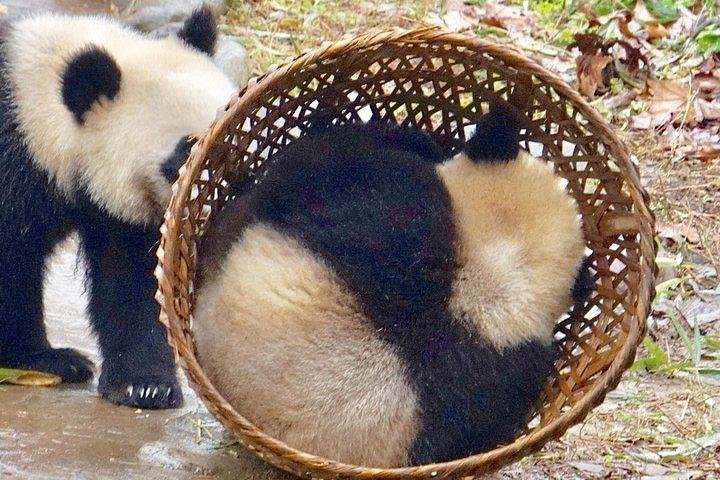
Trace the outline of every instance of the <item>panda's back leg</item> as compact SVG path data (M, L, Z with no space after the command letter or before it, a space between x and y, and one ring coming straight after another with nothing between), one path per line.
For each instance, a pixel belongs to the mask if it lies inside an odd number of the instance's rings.
M5 184L6 191L0 196L0 304L0 366L37 370L59 375L65 382L85 382L93 376L93 364L77 351L67 348L53 349L48 342L43 318L43 282L46 260L54 247L69 232L58 211L52 207L51 200L44 192L26 188L21 192L14 190L12 184Z

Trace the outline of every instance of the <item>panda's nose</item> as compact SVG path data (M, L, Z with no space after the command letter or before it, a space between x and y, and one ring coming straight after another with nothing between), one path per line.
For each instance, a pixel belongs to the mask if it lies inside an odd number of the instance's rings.
M161 166L161 173L170 184L176 181L178 176L178 171L187 159L190 153L194 140L190 139L186 137L179 141L173 151L163 162Z

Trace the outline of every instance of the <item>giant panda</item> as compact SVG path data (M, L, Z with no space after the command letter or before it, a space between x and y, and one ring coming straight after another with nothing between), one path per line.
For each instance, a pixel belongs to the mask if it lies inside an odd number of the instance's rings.
M574 304L583 303L592 290L578 208L549 166L519 150L520 114L509 104L500 103L479 120L476 132L461 153L449 158L436 140L416 129L374 123L321 127L287 145L273 158L254 189L229 201L211 224L202 241L193 328L199 362L223 397L265 432L300 450L346 463L384 468L446 461L481 452L513 439L527 423L556 359L553 325Z
M232 95L236 86L211 62L218 31L210 8L199 8L173 37L155 40L108 18L45 14L19 19L3 26L0 51L0 365L52 372L67 382L85 382L93 376L93 364L76 350L52 347L47 341L43 318L42 284L46 260L54 247L72 231L79 232L87 269L90 320L98 339L103 360L98 389L102 397L118 404L147 408L170 408L182 404L173 358L157 319L159 310L153 298L156 287L152 274L158 231L177 171L187 157L195 135L203 133Z

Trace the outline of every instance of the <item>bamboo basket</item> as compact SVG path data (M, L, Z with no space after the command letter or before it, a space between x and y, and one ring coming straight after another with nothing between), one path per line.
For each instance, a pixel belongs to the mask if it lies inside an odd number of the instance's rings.
M434 27L414 30L373 31L311 51L253 81L234 98L196 146L173 189L158 250L158 300L161 305L161 320L169 330L169 341L181 359L193 388L211 411L240 442L273 465L307 478L387 479L471 478L497 469L541 448L581 420L617 385L624 370L630 365L643 335L653 293L655 246L653 239L654 220L636 168L626 148L606 122L566 82L510 48ZM567 190L576 198L581 211L597 290L587 305L559 321L555 331L562 351L553 376L549 379L534 419L515 441L491 451L445 463L393 469L381 469L343 464L296 450L262 432L226 401L209 381L195 355L192 328L192 313L197 254L204 231L231 194L252 187L253 181L263 172L263 162L321 118L345 122L366 120L368 116L414 125L441 135L450 150L463 144L467 125L472 125L493 101L512 101L515 92L524 92L521 108L528 122L521 136L522 147L554 165L556 172L567 180Z

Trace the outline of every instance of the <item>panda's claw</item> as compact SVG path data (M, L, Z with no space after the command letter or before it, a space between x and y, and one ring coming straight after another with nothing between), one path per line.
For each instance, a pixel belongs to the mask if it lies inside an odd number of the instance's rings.
M102 397L115 404L144 409L163 409L180 407L183 402L182 392L175 378L163 378L159 376L153 376L146 378L125 379L125 381L110 382L103 373L98 386L98 390Z

